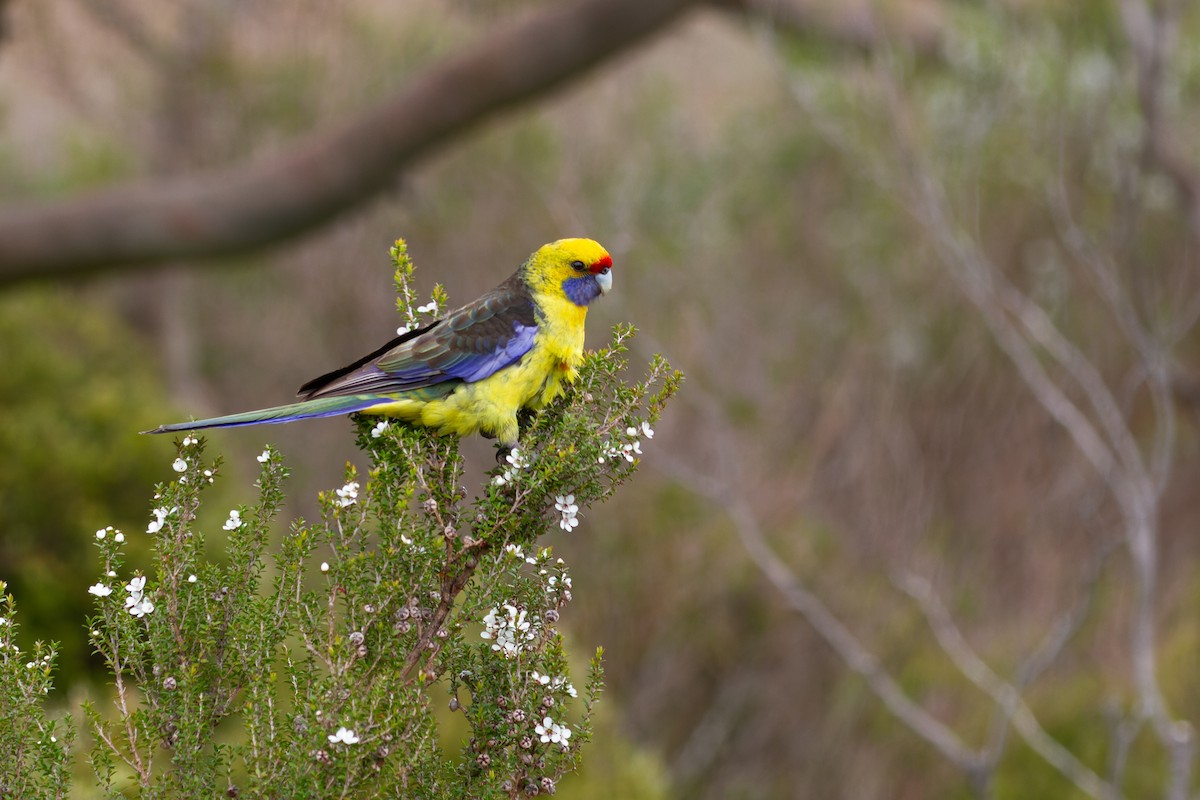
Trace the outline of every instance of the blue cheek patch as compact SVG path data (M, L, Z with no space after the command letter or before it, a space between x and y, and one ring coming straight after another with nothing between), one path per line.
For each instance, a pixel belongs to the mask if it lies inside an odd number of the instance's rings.
M587 306L601 294L601 290L593 275L573 277L565 279L562 284L563 291L572 302L580 306Z

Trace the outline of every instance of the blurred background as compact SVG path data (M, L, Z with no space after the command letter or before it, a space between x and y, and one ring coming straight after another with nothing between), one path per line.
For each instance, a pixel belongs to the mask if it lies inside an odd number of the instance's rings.
M638 326L637 360L661 350L688 380L646 448L641 475L571 534L547 537L574 567L577 595L564 621L578 653L605 646L609 687L604 724L584 775L561 790L573 797L728 798L1194 797L1199 788L1194 725L1200 718L1200 342L1194 328L1200 309L1200 16L1190 3L1074 0L1027 2L749 0L695 6L649 39L402 168L380 193L278 245L214 260L169 259L17 280L0 276L0 574L18 600L24 636L61 642L60 700L101 692L85 641L94 530L109 524L144 537L153 482L169 478L170 442L135 434L160 423L287 402L301 383L377 347L397 326L387 246L406 237L424 290L441 281L457 305L500 282L541 242L575 234L599 239L615 256L615 291L591 311L590 345L619 320ZM92 190L245 164L284 151L302 135L353 120L447 57L470 51L493 32L564 6L547 0L15 0L6 4L0 55L0 218ZM276 443L292 468L291 514L311 514L316 491L338 484L352 449L349 422L341 419L213 433L210 443L228 458L223 498L244 503L263 442ZM491 449L468 444L476 469L491 467Z

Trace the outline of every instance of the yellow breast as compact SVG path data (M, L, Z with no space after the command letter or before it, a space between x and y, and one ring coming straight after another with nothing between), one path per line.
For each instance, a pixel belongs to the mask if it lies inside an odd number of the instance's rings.
M466 436L478 432L493 435L508 447L516 444L519 432L517 414L522 408L539 409L562 394L564 382L574 381L582 355L582 325L577 336L555 338L553 324L540 330L532 349L519 361L480 381L462 384L444 398L425 401L405 398L369 409L366 413L391 416L434 429L443 434Z

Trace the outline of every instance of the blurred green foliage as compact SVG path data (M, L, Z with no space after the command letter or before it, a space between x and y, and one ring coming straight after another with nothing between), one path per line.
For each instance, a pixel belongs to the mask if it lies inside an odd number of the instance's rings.
M30 649L34 640L59 642L60 688L79 679L90 655L82 630L91 599L86 590L93 574L92 531L112 524L129 532L144 530L144 488L162 477L165 466L160 443L137 434L137 421L168 418L170 412L154 354L110 311L73 292L34 289L0 295L0 406L5 410L0 417L0 576L21 605L23 623L18 642ZM131 535L130 549L135 559L146 555L145 540Z

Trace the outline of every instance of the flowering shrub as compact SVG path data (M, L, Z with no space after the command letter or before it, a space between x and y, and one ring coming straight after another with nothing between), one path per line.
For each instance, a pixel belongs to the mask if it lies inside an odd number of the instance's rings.
M126 570L122 549L127 535L110 527L95 532L101 574L90 588L97 612L88 624L91 642L112 673L112 703L85 703L93 769L105 794L164 797L234 796L271 797L512 797L554 793L559 777L576 767L602 681L598 650L580 692L573 686L558 624L572 597L569 567L538 539L547 530L562 535L580 525L580 510L608 497L637 468L640 445L681 378L656 356L644 381L627 385L620 378L631 328L620 326L608 348L588 355L568 396L526 422L521 441L472 498L456 440L365 416L356 419L358 445L370 462L364 475L348 464L343 485L320 495L321 519L293 521L273 554L267 548L282 505L286 467L270 447L258 457L257 501L229 511L220 531L205 531L196 518L205 492L221 475L221 460L207 457L204 440L190 435L179 439L168 482L156 486L147 525L157 562L147 575ZM63 786L66 749L44 744L55 729L31 711L41 728L26 727L27 748L41 747L34 767L20 757L14 772L39 776L20 797L53 796L37 787ZM10 667L0 649L0 690L36 695L48 685L52 652L38 652L28 673ZM449 709L464 716L470 733L456 756L440 745L432 689L450 694ZM411 303L411 268L400 244L393 252L402 298ZM206 536L222 536L228 558L218 562L207 557ZM7 779L10 752L0 753L0 781Z
M65 797L69 784L70 749L74 733L68 722L48 719L44 709L44 698L51 688L56 651L39 642L32 653L23 652L15 642L16 624L15 619L16 609L13 596L6 594L6 583L0 580L0 799L18 798Z

